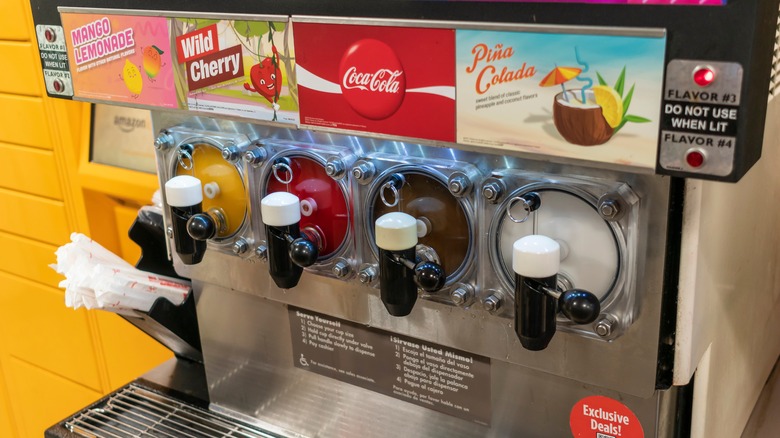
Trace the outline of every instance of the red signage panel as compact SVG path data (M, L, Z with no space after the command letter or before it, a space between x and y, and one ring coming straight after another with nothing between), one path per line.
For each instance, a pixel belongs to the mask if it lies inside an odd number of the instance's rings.
M450 142L455 141L455 35L453 29L406 28L396 27L295 22L295 39L301 122L307 125Z

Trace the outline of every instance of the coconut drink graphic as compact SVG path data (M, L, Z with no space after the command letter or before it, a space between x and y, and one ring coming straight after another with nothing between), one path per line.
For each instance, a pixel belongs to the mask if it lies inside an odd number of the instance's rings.
M583 146L593 146L605 143L615 134L615 128L620 124L620 116L615 117L616 104L619 100L614 99L614 95L605 90L600 90L600 93L607 94L611 100L602 107L596 97L596 90L585 90L585 101L581 100L575 91L565 91L556 95L553 107L553 113L554 123L558 131L568 142ZM601 103L605 103L602 99Z
M582 146L594 146L606 143L627 123L648 123L649 119L627 113L634 93L634 84L624 96L626 68L623 68L614 86L610 86L597 71L597 76L599 84L595 86L590 78L580 76L589 70L589 65L581 60L579 53L575 47L576 61L584 67L556 67L538 83L543 87L561 86L562 91L555 96L553 106L554 125L559 133L567 142ZM565 84L575 78L586 83L581 89L566 90Z

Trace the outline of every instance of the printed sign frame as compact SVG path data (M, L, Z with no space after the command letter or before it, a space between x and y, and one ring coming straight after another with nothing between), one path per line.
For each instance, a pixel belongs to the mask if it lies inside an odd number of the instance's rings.
M58 12L68 35L86 17L108 21L131 22L119 30L131 29L131 33L146 32L154 25L165 30L165 35L138 50L137 59L131 58L131 53L118 59L125 59L125 67L117 74L100 74L105 71L101 59L91 67L97 72L88 78L79 78L78 68L88 72L84 65L80 67L71 59L70 71L73 77L74 99L98 103L117 103L125 106L152 109L182 110L205 115L223 117L238 117L255 122L298 126L298 108L297 95L289 90L296 90L295 75L287 73L294 70L294 45L289 16L275 15L176 13L149 14L145 11L68 7L59 7ZM207 46L225 49L195 55L181 61L177 37L183 38L186 33L199 31L198 21L223 32L225 25L234 30L234 35L226 41L214 32L210 36ZM274 93L260 93L256 84L265 79L264 68L279 78L272 82L279 86ZM197 84L197 88L191 88L195 82L187 68L196 63L200 66L199 72L204 72L207 80ZM208 73L213 66L232 69L225 77ZM67 51L72 58L79 48L74 46L72 36L67 37ZM248 57L247 46L255 44L255 50ZM230 62L219 63L228 56L219 56L228 52Z
M544 27L493 29L489 26L472 29L459 27L456 33L457 91L457 143L474 146L627 166L654 170L658 151L659 125L665 65L666 35L662 29L607 29L570 27L559 29Z
M334 132L357 134L363 133L375 137L399 139L421 139L427 142L448 144L455 142L455 106L454 27L445 22L418 20L379 19L373 20L356 18L293 16L292 21L295 29L308 25L333 28L326 34L335 34L339 26L347 26L360 35L347 44L344 51L335 53L342 62L330 66L341 66L365 54L381 53L393 61L384 68L394 74L400 72L401 82L394 85L401 89L401 97L394 99L377 99L378 106L370 107L362 106L356 103L364 100L357 89L360 84L345 84L346 76L336 83L337 71L331 71L333 78L323 78L321 74L307 71L305 60L298 63L300 75L299 88L302 102L301 123L303 127ZM416 70L410 77L407 73L411 66L405 64L416 54L424 54L424 50L407 51L401 43L412 41L416 33L432 39L423 42L427 48L451 44L452 53L434 57L448 67L435 70L448 78L420 78L420 70L433 62L429 58L411 67ZM322 111L318 109L311 111L307 107L305 89L308 83L312 92L321 95L345 97L334 101L342 104L342 114L354 111L353 116L346 116L338 120L331 120L321 117ZM443 112L434 129L426 129L421 121L430 113L432 108ZM383 40L376 46L362 47L363 43L375 42L383 30L391 41ZM368 60L366 64L378 69L374 60ZM306 51L299 46L296 50L300 53ZM411 129L402 125L411 122ZM412 108L416 105L425 106Z

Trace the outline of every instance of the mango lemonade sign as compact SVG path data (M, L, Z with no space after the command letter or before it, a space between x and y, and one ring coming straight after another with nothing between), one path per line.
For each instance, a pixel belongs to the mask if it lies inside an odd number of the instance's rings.
M655 169L661 99L665 43L665 37L611 36L571 34L460 30L456 33L457 71L457 141L460 143Z
M171 55L168 51L169 37L167 19L160 17L137 17L116 15L63 13L61 17L66 33L66 41L72 61L70 65L75 97L96 100L111 101L171 108L178 107L173 82Z

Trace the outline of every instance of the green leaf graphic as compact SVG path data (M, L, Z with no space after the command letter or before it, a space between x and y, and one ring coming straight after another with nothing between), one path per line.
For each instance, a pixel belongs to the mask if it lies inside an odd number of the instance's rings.
M626 115L625 117L625 121L635 123L646 123L651 122L651 120L640 116L632 115Z
M178 18L179 21L196 26L196 29L201 29L210 25L221 22L221 20L202 19L182 18Z
M632 84L632 85L629 91L623 101L623 115L624 119L628 111L632 98L634 90L635 84Z
M606 86L608 85L606 81L604 79L600 74L599 72L596 72L599 85Z
M621 96L622 99L623 95L624 85L625 81L626 67L624 66L622 70L614 87L615 91Z
M235 21L233 25L234 28L238 34L246 38L258 37L268 32L269 30L268 24L264 22L244 21Z

